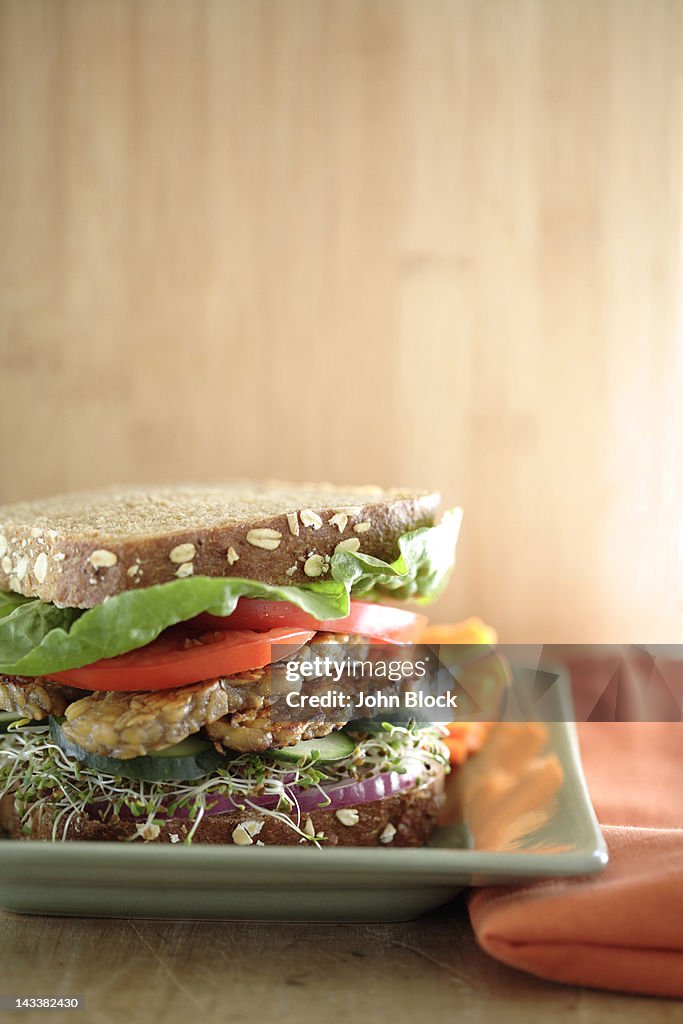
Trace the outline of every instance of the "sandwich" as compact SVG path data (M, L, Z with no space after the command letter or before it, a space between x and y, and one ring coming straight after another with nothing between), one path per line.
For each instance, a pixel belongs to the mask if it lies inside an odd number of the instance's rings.
M430 722L354 719L353 708L282 714L288 692L322 684L302 670L319 651L374 648L375 654L419 641L426 618L401 602L425 603L440 593L452 568L460 521L457 508L437 520L438 494L367 487L238 482L229 485L110 489L0 507L0 705L6 728L0 735L0 824L11 838L261 846L280 845L417 846L425 843L436 825L449 763L443 728ZM290 664L301 665L301 677L290 680Z

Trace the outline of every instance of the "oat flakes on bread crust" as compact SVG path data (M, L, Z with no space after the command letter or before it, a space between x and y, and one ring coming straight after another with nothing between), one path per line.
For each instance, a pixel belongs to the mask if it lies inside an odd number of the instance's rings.
M433 525L440 496L431 492L363 487L242 481L221 485L104 489L0 507L0 590L10 590L63 606L89 608L120 592L194 575L221 577L239 576L274 585L299 584L326 577L328 560L340 543L348 550L359 550L384 560L396 558L398 537L411 530Z

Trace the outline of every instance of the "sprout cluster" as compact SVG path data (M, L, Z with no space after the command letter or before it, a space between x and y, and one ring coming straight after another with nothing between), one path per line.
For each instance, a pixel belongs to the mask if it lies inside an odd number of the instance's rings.
M297 793L313 788L319 791L321 808L331 803L324 786L334 783L372 778L386 772L411 772L419 784L435 765L448 767L448 751L440 741L444 728L432 725L348 726L346 730L357 744L351 755L337 762L320 764L314 756L303 765L283 764L266 754L246 753L226 759L226 765L203 778L187 782L177 780L153 782L104 773L72 759L50 738L49 727L19 722L0 738L0 798L13 793L23 830L30 835L32 818L44 811L52 819L52 840L66 840L71 824L83 814L109 822L123 815L139 821L134 839L142 836L147 826L160 825L179 814L187 820L189 830L184 842L190 844L203 817L219 799L230 798L239 807L280 819L300 835L301 841L317 845L325 838L304 833ZM260 801L268 797L266 808Z

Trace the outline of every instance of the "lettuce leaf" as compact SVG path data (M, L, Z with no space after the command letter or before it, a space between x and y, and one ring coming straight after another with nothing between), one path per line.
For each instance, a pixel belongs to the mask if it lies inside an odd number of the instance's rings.
M116 656L150 643L166 628L206 611L223 617L232 613L240 596L290 602L321 621L347 616L351 596L380 600L384 597L430 600L440 593L452 568L461 515L460 510L452 510L435 526L406 533L398 542L400 555L392 564L357 552L339 552L331 557L330 579L305 585L273 586L242 578L189 577L120 594L87 611L66 608L14 594L0 593L0 674L28 676L48 675Z
M419 529L404 535L398 540L399 556L392 564L359 552L339 552L331 561L332 578L344 582L350 589L354 597L365 597L375 601L385 597L429 601L437 597L444 588L454 563L455 551L463 512L458 508L446 512L437 527Z

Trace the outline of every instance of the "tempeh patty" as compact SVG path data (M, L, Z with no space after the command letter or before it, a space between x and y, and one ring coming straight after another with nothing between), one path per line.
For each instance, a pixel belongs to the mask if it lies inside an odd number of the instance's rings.
M125 760L168 748L206 727L207 735L220 747L241 751L259 751L286 746L304 739L321 737L346 723L326 721L322 714L301 722L278 721L272 710L284 693L302 689L303 679L287 681L284 661L234 676L220 677L177 688L149 691L98 691L86 693L43 678L0 677L0 706L40 720L49 715L66 718L61 729L66 738L90 753ZM351 643L363 654L368 650L368 641L362 637L345 634L319 633L287 661L305 662L313 654L339 659L344 657L344 648ZM328 680L309 679L305 686L313 691L318 683L327 686Z
M49 716L61 717L70 703L83 695L83 691L61 685L43 677L13 677L0 675L0 710L19 713L28 718L40 721Z

